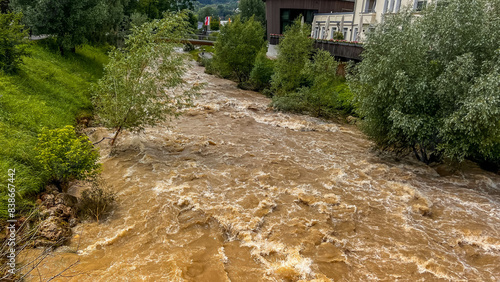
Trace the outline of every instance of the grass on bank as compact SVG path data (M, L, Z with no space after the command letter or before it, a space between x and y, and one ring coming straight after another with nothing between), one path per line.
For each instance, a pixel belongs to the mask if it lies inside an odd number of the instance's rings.
M77 49L75 54L69 53L63 58L53 46L53 42L49 40L37 42L30 47L31 57L24 57L24 63L16 74L11 75L0 73L0 182L2 186L0 193L0 219L5 219L7 215L7 196L6 189L9 169L16 169L15 182L17 195L16 200L17 212L21 212L32 204L35 195L40 192L47 180L45 175L41 173L35 158L36 153L34 149L36 145L38 135L43 127L51 129L61 128L67 125L76 125L77 116L90 116L92 108L89 89L90 85L103 75L103 65L107 62L106 47L98 47L84 46Z

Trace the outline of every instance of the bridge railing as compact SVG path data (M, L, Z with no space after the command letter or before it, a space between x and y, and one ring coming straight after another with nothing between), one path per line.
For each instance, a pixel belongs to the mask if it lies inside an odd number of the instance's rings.
M209 41L215 42L217 38L217 36L209 35L204 35L190 34L186 36L186 39L200 40Z

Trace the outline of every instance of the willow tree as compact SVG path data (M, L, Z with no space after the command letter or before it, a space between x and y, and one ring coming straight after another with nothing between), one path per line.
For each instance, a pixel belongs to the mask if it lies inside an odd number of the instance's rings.
M427 163L441 157L451 158L460 161L466 158L482 160L495 160L500 164L500 67L500 0L454 0L452 1L441 1L422 12L421 17L415 17L410 10L389 17L371 33L364 47L363 60L357 67L355 76L350 79L351 87L357 98L359 106L359 113L363 118L363 130L381 146L393 148L413 150L417 158Z
M184 12L174 14L166 14L163 19L145 23L141 26L133 28L132 33L126 40L124 49L115 49L111 51L109 63L105 67L105 74L98 82L94 90L93 100L98 119L104 126L117 130L111 143L113 146L121 130L141 131L146 126L152 126L173 116L180 115L182 108L190 105L192 97L198 88L196 85L181 91L169 91L169 89L181 86L185 83L182 77L186 70L185 56L174 49L188 30L190 25Z

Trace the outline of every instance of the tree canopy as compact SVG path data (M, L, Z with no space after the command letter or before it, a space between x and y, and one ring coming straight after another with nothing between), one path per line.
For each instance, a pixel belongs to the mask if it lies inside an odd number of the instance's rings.
M500 28L500 0L455 0L431 6L422 12L421 17L415 17L410 10L389 17L368 37L363 54L363 60L356 68L350 84L359 105L359 113L363 118L363 130L380 145L384 147L413 150L418 158L427 163L441 156L460 161L466 158L500 161Z
M67 0L39 0L35 1L27 0L12 0L11 5L15 10L22 10L25 16L25 22L32 30L33 34L44 34L56 36L61 52L65 49L74 49L76 46L97 38L104 33L117 26L122 21L123 15L123 9L129 0L81 0L77 1Z
M224 75L231 74L237 77L239 82L247 81L254 66L255 60L264 43L264 30L261 24L252 18L243 23L238 16L233 22L222 27L219 35L215 44L215 53L214 62L217 69Z
M265 5L263 1L261 0L240 0L239 3L239 9L241 12L241 19L244 21L250 19L253 15L255 20L256 21L260 22L264 27L266 22L265 17L266 16Z

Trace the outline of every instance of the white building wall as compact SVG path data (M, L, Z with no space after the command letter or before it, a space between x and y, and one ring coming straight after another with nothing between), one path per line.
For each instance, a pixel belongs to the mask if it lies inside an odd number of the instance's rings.
M342 13L316 14L313 21L311 37L319 39L332 39L332 30L339 30L346 34L344 40L351 41L363 41L368 33L379 23L381 23L386 15L396 13L407 6L412 7L417 13L419 8L426 4L435 3L435 0L355 0L355 11L351 13Z

